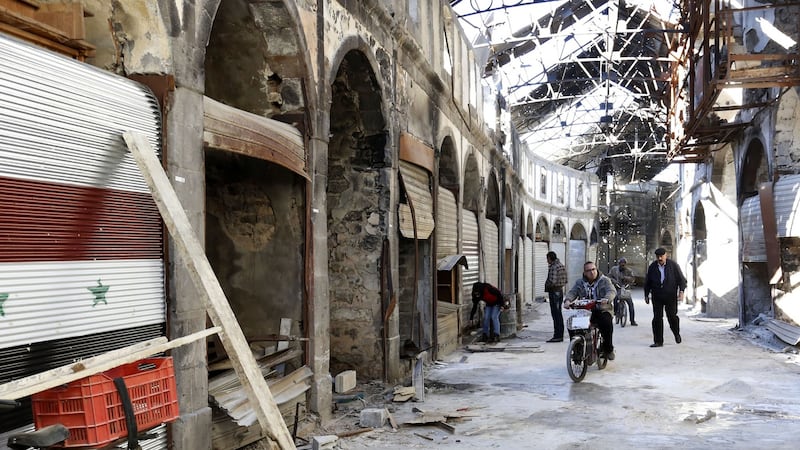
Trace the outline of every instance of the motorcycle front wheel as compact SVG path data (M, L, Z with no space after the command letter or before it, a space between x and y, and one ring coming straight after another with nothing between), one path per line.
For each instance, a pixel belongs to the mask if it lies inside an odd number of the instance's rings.
M583 336L578 335L571 339L566 354L566 361L568 373L571 379L575 382L579 382L584 378L587 371L587 362L585 358L585 349L586 341Z

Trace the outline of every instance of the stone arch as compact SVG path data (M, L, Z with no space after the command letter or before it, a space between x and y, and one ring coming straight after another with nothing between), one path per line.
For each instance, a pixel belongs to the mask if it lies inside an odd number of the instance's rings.
M464 171L464 181L463 208L476 213L479 211L481 196L481 186L483 177L481 176L474 150L467 155Z
M762 143L759 139L753 139L749 144L743 158L741 173L739 181L739 191L738 204L740 205L744 199L757 194L759 184L765 182L769 181L769 172L768 163L764 147Z
M328 149L328 174L326 190L328 238L328 260L331 342L330 369L334 373L353 368L368 378L382 378L387 370L379 332L382 324L382 273L389 268L381 266L388 226L390 207L390 192L386 180L391 179L391 165L387 150L388 138L387 126L383 113L383 99L377 77L368 56L359 50L351 50L344 55L331 82L330 138Z
M535 233L535 240L537 241L550 242L551 238L550 226L547 220L544 215L540 215L536 222Z
M206 95L223 103L260 116L272 118L293 124L302 130L307 127L305 115L308 106L306 100L305 81L309 76L309 63L303 34L296 16L295 6L286 6L291 2L263 2L255 3L245 0L227 0L219 4L206 48L205 71L205 91Z
M736 176L734 152L730 145L726 145L722 150L713 153L713 160L711 180L715 187L724 194L729 201L734 202L736 198Z
M256 153L247 144L239 143L216 147L219 142L208 140L202 158L183 156L187 162L200 161L204 176L205 233L206 252L246 338L253 340L266 334L282 333L281 318L291 318L290 334L303 335L307 321L306 250L306 178L271 160L266 153ZM214 2L208 32L185 33L186 37L202 36L205 59L197 61L204 86L196 88L225 107L217 118L233 123L239 117L253 117L253 134L268 135L276 131L265 118L286 122L303 131L307 126L305 116L308 105L303 87L310 74L302 24L297 19L296 6L286 2L255 3L244 0ZM200 112L208 113L207 104L200 103ZM302 357L288 364L295 366L302 363ZM190 149L180 150L182 155L191 154ZM297 156L301 166L305 156ZM314 369L328 370L326 365Z
M439 185L453 192L458 200L460 181L458 159L458 151L452 138L448 136L443 139L439 159Z

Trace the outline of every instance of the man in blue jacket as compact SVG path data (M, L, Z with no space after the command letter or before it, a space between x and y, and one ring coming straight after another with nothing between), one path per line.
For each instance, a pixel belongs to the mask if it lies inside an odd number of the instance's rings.
M649 304L652 296L653 317L652 326L654 342L650 347L663 347L663 317L666 312L668 322L677 344L681 344L682 340L680 333L680 323L677 313L679 300L683 302L684 292L687 285L687 281L677 263L667 258L665 248L659 248L655 250L656 260L649 266L645 280L644 287L645 302Z

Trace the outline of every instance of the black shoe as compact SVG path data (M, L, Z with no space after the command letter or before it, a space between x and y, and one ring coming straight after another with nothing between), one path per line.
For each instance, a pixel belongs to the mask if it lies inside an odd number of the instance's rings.
M653 343L655 344L651 344L650 347L653 348L658 347L662 347L663 345L663 343Z
M633 326L638 326L638 323L634 322L631 322L630 325Z
M477 338L475 342L483 343L484 342L489 342L489 340L485 334L483 334L478 338Z
M616 352L612 351L608 353L607 352L606 356L608 360L612 360L612 362L615 358L615 353Z
M550 339L545 342L552 343L559 342L563 342L563 338L560 338L554 337Z
M500 341L500 336L498 334L494 334L490 342L499 343Z
M680 344L682 341L682 339L679 333L675 333L675 339L676 343Z

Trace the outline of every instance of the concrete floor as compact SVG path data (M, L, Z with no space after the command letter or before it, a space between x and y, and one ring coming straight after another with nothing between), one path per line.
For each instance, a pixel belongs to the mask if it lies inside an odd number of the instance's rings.
M367 407L388 407L399 425L417 416L412 407L429 412L458 412L476 416L447 421L456 428L453 434L433 426L402 426L395 432L390 427L340 439L332 448L349 449L381 448L386 449L433 448L484 449L618 449L622 448L683 449L795 449L800 441L800 365L795 348L779 342L765 328L752 327L735 332L736 320L707 319L683 305L680 312L683 343L676 345L665 321L665 347L650 349L652 308L644 303L641 289L634 291L638 327L615 328L614 339L617 357L603 371L591 366L583 382L573 383L566 373L566 343L545 343L553 331L547 303L537 303L526 310L527 324L517 337L506 340L507 346L540 346L516 351L472 353L459 349L440 363L427 366L425 402L383 403L387 395L367 396ZM357 427L358 413L354 410L340 412L329 430Z

